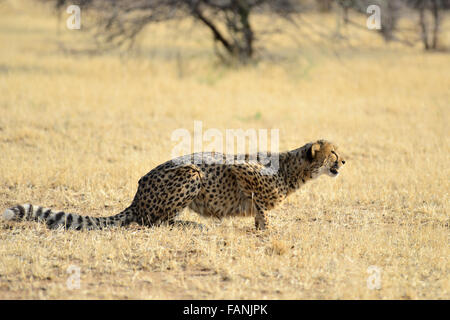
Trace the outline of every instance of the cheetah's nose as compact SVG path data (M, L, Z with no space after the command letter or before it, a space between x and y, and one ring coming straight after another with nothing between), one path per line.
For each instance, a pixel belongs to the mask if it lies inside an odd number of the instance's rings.
M345 161L343 159L342 162L343 166L345 163Z

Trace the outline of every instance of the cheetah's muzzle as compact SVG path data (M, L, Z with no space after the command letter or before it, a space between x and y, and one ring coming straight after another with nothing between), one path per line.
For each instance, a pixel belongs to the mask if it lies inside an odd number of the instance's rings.
M337 169L335 168L331 168L330 171L333 175L337 176L339 173Z

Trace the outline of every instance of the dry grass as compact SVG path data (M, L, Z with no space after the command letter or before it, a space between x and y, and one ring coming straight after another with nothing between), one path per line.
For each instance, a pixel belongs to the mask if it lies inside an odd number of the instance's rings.
M0 223L0 299L138 298L153 299L210 298L339 299L352 298L399 299L450 298L449 261L449 143L450 59L445 53L425 54L416 48L382 44L378 37L366 31L359 33L358 43L341 45L289 47L289 43L280 37L275 56L286 56L278 63L265 59L255 66L234 70L216 65L210 52L209 35L196 27L189 31L190 38L174 37L167 26L154 27L149 30L138 52L134 56L63 54L56 43L83 43L81 32L62 30L57 36L55 18L39 8L25 8L20 0L0 3L0 151L0 208L28 202L85 214L104 216L116 213L128 205L135 193L138 179L159 163L168 159L175 144L170 138L175 128L193 129L193 120L202 120L205 128L280 128L280 149L291 149L318 138L327 138L339 144L348 161L339 178L322 177L308 185L271 213L273 231L260 233L253 230L253 219L246 218L221 221L205 220L188 211L181 218L202 222L209 227L208 231L160 228L78 232L51 231L36 223ZM69 290L66 286L69 265L81 267L81 289ZM366 284L371 264L381 268L381 289L371 291Z

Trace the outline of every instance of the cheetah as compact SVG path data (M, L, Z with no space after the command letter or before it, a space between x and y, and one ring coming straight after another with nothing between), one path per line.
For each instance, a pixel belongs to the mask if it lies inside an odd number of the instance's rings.
M325 140L317 140L294 150L269 155L266 159L278 159L277 168L273 169L270 162L265 164L260 153L252 156L246 155L240 158L236 155L231 155L232 161L225 154L213 152L201 152L173 159L159 165L145 175L139 180L137 192L130 206L118 214L107 217L92 217L58 211L29 204L19 205L5 210L2 217L7 220L27 220L42 221L50 228L59 228L80 230L103 229L109 227L120 227L135 223L144 226L156 226L166 223L170 225L190 223L175 220L182 210L188 208L205 217L215 217L219 219L235 216L254 216L256 229L263 230L269 227L268 212L280 204L284 199L309 181L325 174L335 178L339 173L339 169L345 164L344 158L338 154L337 147L332 143Z

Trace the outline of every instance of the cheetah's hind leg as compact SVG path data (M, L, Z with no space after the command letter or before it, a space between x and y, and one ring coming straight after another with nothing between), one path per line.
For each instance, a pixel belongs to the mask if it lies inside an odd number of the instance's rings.
M200 191L202 186L201 179L201 170L193 164L170 168L166 171L171 178L165 181L161 180L152 181L154 190L157 195L158 201L153 214L145 214L151 217L147 225L160 225L167 224L171 226L194 227L202 230L207 228L199 223L188 221L181 221L175 220L181 211L185 208L196 198Z

